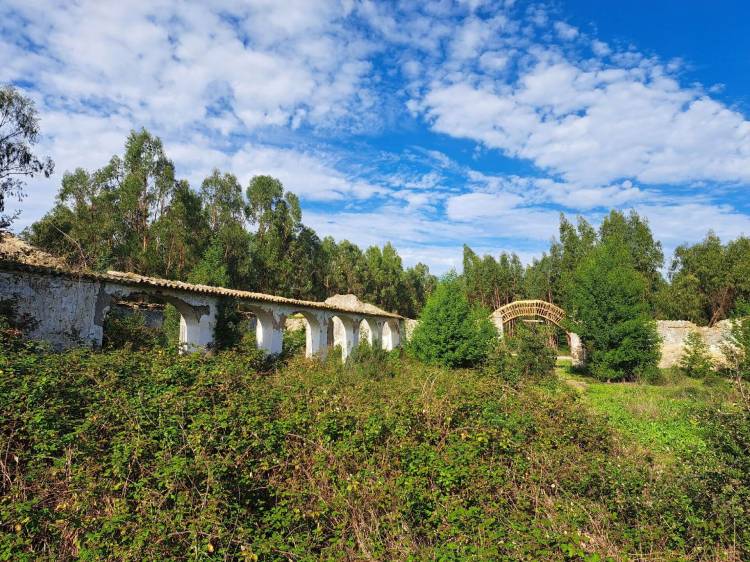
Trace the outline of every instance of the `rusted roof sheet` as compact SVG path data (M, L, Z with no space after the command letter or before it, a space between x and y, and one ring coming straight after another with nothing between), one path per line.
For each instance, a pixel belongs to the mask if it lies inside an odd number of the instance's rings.
M183 282L139 275L134 273L111 271L105 273L70 269L62 267L55 267L24 263L10 259L4 255L0 255L0 270L34 273L44 275L60 276L75 279L85 279L95 281L111 282L129 286L139 286L168 289L193 293L230 297L243 301L271 303L303 308L323 310L334 312L345 312L366 315L402 319L400 315L384 311L375 312L368 308L352 308L319 302L287 298L273 295Z

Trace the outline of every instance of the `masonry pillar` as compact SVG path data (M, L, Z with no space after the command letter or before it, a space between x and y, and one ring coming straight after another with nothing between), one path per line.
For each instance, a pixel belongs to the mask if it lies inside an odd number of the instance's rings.
M211 347L214 342L214 333L217 321L217 306L218 302L214 299L206 300L204 304L190 304L183 301L178 302L173 299L168 299L180 313L179 347L181 353L204 351Z
M572 333L568 333L569 344L573 367L582 367L585 363L585 349L582 344L580 337L576 334L571 332Z
M384 321L382 332L382 346L386 351L390 351L398 347L400 343L400 339L399 324L398 320L393 319L389 319Z
M267 354L274 355L282 353L283 344L283 329L285 318L284 314L278 314L272 309L251 309L257 318L256 329L256 339L258 348L264 350Z
M364 319L367 324L368 330L367 340L371 347L376 348L382 346L382 332L385 321L381 319L374 318Z
M328 332L327 330L329 317L324 314L304 314L307 323L306 334L306 347L305 356L309 358L317 356L324 360L328 351Z
M356 319L346 315L337 315L332 318L333 324L333 334L334 338L333 342L334 346L338 346L341 348L342 360L346 361L354 347L357 345L359 336L359 323Z

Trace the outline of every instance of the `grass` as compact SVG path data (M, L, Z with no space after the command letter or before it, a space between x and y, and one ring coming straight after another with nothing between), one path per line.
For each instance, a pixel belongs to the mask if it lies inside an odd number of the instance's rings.
M705 450L706 444L704 429L701 423L701 415L706 407L718 406L728 401L731 395L731 386L723 380L699 380L683 376L673 371L663 370L664 383L656 385L639 382L606 383L574 372L568 362L559 362L557 370L559 377L578 392L584 402L594 411L604 416L610 425L632 444L640 447L657 461L663 463L671 463Z

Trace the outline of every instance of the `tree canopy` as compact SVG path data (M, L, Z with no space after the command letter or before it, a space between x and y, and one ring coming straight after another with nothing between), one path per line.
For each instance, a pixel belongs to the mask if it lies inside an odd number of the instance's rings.
M38 115L33 102L11 86L2 86L0 90L0 230L8 228L16 217L5 213L6 201L8 196L21 198L23 196L24 178L42 174L46 177L50 176L55 166L49 157L38 157L33 151L33 147L38 141L40 132Z
M347 240L321 239L314 230L303 224L299 197L287 191L278 179L263 175L252 177L244 191L235 175L215 169L195 191L186 181L178 178L159 138L144 130L130 132L122 156L114 155L106 166L94 171L79 169L64 174L54 208L23 233L32 244L63 258L71 265L101 270L116 269L169 278L195 281L318 301L338 293L353 293L363 300L414 318L437 282L423 263L406 269L392 244L363 250Z

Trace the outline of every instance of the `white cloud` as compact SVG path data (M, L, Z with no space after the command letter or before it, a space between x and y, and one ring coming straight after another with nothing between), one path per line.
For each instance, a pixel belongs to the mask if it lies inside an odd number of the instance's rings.
M565 40L571 40L576 38L579 34L578 29L571 25L561 21L556 21L554 25L555 30L560 37Z
M663 64L633 52L619 53L607 64L600 58L573 57L571 53L537 42L522 50L511 47L527 43L527 36L509 34L474 49L475 58L464 63L463 72L453 72L455 61L451 56L437 62L430 72L435 78L422 94L411 99L410 108L423 114L433 130L460 138L472 139L514 158L528 159L541 170L564 177L565 181L589 184L592 189L628 178L646 184L685 184L699 181L750 182L750 122L740 113L709 97L701 87L679 85L672 64ZM502 55L519 64L519 75L510 82L502 71L508 62L496 67L486 62ZM589 44L598 57L606 56L610 47L596 39ZM557 21L556 30L569 38L580 32Z
M449 198L446 204L446 212L448 217L454 220L466 220L470 219L496 216L501 213L506 213L522 203L523 199L519 196L508 193L499 193L495 194L483 193L468 193Z

